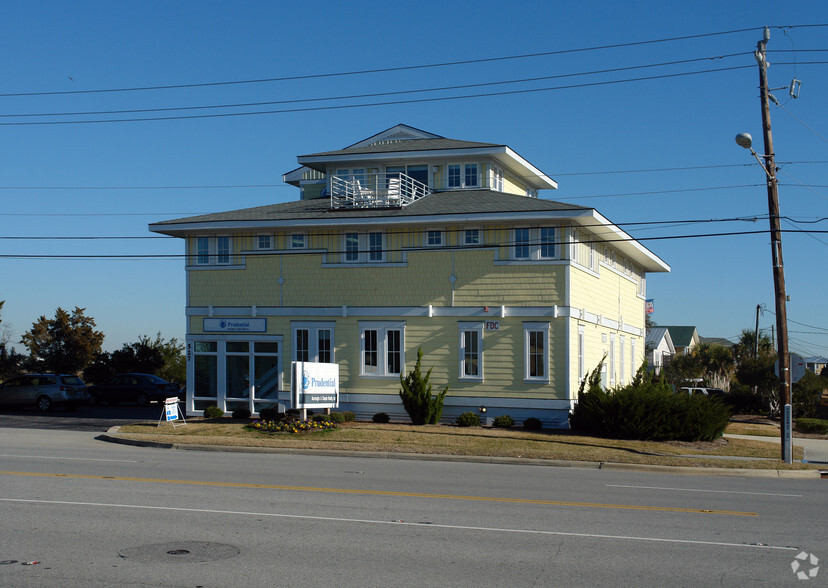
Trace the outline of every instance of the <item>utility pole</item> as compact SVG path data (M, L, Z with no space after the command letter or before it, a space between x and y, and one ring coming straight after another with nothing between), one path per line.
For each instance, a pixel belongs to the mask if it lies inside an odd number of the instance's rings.
M775 166L771 127L769 101L770 93L767 80L767 71L766 46L770 36L769 28L765 27L762 41L758 42L755 56L759 66L760 96L761 101L765 160L764 166L767 177L767 186L776 313L776 324L779 342L778 348L779 380L779 399L781 415L781 446L782 460L786 463L792 463L792 440L791 399L786 308L786 291L782 252L778 191L777 170Z

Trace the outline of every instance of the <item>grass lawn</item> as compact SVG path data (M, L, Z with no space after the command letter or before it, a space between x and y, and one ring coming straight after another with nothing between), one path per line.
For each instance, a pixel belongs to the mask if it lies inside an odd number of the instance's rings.
M627 441L577 435L567 431L542 431L534 432L477 427L466 428L449 425L378 424L363 422L341 423L335 430L296 434L285 433L269 434L244 429L245 421L227 419L205 420L192 418L187 425L174 428L170 424L139 423L119 428L118 437L164 443L330 450L346 450L368 452L433 454L467 456L512 457L589 462L630 463L656 465L769 469L819 469L813 465L797 463L786 465L780 461L778 444L759 441L724 438L708 443ZM794 447L794 460L802 460L802 448ZM722 455L761 459L742 460L721 459ZM753 429L748 432L740 428L729 433L757 434ZM772 435L778 436L778 426Z

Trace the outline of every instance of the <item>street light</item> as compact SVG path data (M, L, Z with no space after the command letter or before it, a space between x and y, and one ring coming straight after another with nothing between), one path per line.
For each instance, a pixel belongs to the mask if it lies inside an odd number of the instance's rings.
M769 154L760 157L752 147L752 136L747 133L741 133L735 136L736 143L749 151L762 167L766 174L767 184L774 284L776 307L777 330L779 334L778 363L779 367L779 400L781 416L781 446L782 460L786 463L792 463L792 422L791 397L789 379L789 363L786 308L785 280L782 253L780 221L776 172L770 130L769 113L763 109L763 119L765 123L765 146ZM762 81L767 79L761 76Z

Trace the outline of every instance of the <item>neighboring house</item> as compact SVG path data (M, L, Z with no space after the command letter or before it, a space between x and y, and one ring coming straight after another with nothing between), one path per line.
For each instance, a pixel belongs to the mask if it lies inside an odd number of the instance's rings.
M700 344L700 339L696 327L692 326L665 326L670 333L673 344L675 348L676 355L687 355Z
M804 358L795 353L790 353L791 383L796 383L809 371L817 375L821 375L822 370L828 365L828 359L821 357L812 357Z
M660 374L663 369L676 352L669 330L665 327L661 327L656 326L648 329L646 333L645 344L648 370Z
M400 378L413 368L418 348L423 348L423 371L433 367L431 380L435 393L449 384L443 416L445 421L485 405L489 417L507 413L519 421L534 415L548 426L565 427L582 378L605 356L609 384L628 382L644 359L645 273L670 271L667 264L592 208L539 199L538 190L557 188L557 183L506 145L451 140L401 124L346 148L297 157L301 167L284 175L285 181L300 188L302 200L150 224L151 231L185 239L186 285L187 412L198 415L210 404L229 411L245 407L255 414L265 407L290 408L290 364L294 360L339 364L341 407L365 418L382 411L396 418L407 418L399 398Z
M725 338L717 337L699 337L699 344L717 345L731 349L736 345L733 342Z

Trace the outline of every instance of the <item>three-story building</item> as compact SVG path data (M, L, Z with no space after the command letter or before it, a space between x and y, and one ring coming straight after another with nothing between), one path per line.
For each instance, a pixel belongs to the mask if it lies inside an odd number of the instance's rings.
M399 418L406 418L398 393L400 374L407 375L422 347L424 370L433 367L431 381L437 390L449 384L443 419L485 406L488 418L507 413L519 421L534 415L548 426L565 427L582 378L606 355L604 381L608 386L627 383L644 360L646 273L670 271L667 264L593 209L538 198L538 191L557 188L557 183L506 145L451 140L401 124L344 149L298 156L299 167L283 177L302 192L298 201L155 223L150 230L184 239L186 249L187 411L197 414L210 404L231 411L243 406L255 413L267 406L290 408L290 361L297 360L339 364L342 408L366 418L380 411Z

